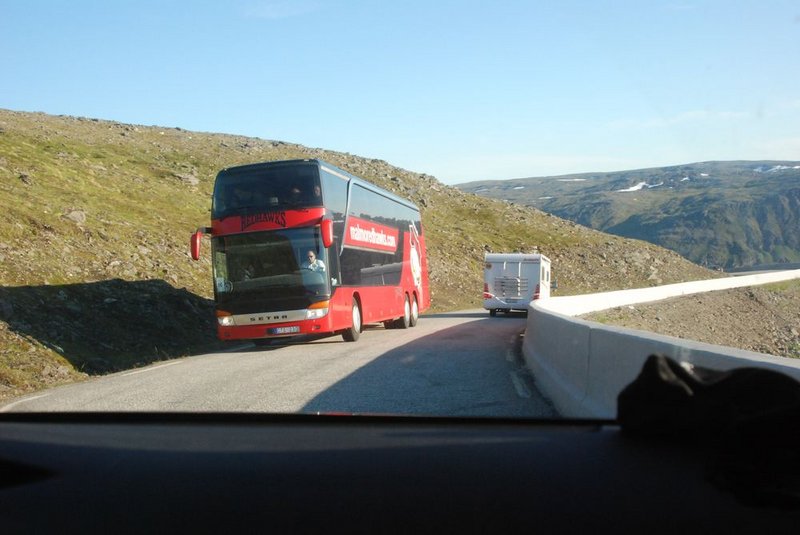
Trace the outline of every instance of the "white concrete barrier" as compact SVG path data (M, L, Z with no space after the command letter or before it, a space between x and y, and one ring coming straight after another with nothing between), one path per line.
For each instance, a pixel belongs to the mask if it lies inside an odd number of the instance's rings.
M697 293L741 287L758 285L800 278L800 270L793 270L742 276L730 277L627 290L561 297L554 297L536 302L549 310L570 316L575 316L625 305L655 301L672 297Z
M590 323L543 312L537 309L529 313L526 332L523 347L526 363L539 384L541 378L545 378L547 385L544 389L558 409L572 402L582 403L588 389L590 342ZM560 358L559 355L569 355L569 358ZM529 359L529 353L537 356Z
M697 366L720 370L751 366L763 367L779 371L800 380L800 361L613 326L577 319L572 316L615 307L658 300L681 295L775 282L800 278L800 270L789 271L675 284L657 287L577 296L559 297L536 301L530 308L523 351L527 365L533 373L538 386L551 400L562 416L574 418L615 418L617 394L638 375L645 360L650 354L662 354L671 357L687 366Z

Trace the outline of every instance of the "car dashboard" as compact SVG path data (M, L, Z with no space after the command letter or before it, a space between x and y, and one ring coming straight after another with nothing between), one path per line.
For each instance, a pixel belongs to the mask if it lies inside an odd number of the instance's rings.
M343 530L354 532L482 532L525 528L572 532L632 530L655 532L743 531L796 532L800 517L797 508L748 504L709 475L709 452L699 446L627 436L614 421L560 421L336 415L68 413L26 414L0 413L0 520L4 533L57 532L64 533L170 531L216 532L227 531L307 532Z

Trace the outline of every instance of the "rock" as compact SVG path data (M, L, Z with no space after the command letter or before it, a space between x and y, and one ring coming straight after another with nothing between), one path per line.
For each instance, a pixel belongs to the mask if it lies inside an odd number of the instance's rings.
M175 176L183 182L191 186L197 186L200 182L199 178L192 174L175 174Z
M87 221L87 216L85 212L81 210L71 210L62 217L73 222L77 224L83 224Z

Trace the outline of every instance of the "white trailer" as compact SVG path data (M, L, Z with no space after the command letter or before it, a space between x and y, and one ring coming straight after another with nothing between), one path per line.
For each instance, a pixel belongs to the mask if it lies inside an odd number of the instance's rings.
M504 253L486 253L484 261L484 308L489 310L491 316L495 316L498 311L509 312L513 310L527 311L528 306L532 300L550 297L551 279L551 261L542 254Z

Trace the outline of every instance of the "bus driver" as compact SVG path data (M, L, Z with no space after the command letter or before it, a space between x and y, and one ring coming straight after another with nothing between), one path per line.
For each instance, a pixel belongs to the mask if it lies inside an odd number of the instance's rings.
M302 268L318 272L325 272L325 266L322 260L317 259L314 251L310 249L307 253L307 261L302 263Z

